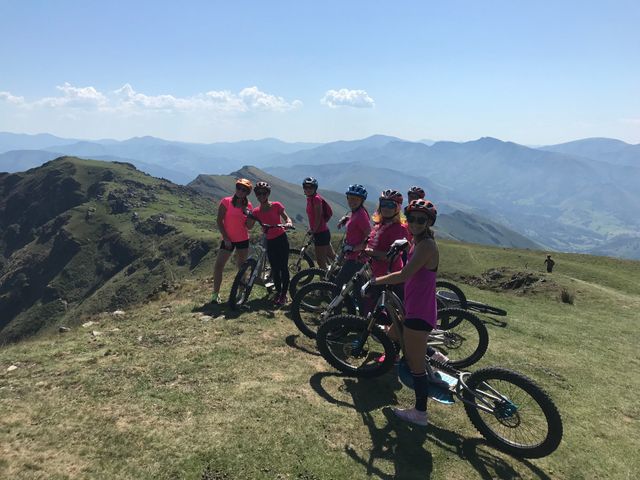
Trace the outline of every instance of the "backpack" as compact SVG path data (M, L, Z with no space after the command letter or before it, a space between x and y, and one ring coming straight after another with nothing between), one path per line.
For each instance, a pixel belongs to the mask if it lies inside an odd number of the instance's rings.
M322 198L322 207L323 219L326 223L327 222L329 221L333 214L332 208L324 198Z

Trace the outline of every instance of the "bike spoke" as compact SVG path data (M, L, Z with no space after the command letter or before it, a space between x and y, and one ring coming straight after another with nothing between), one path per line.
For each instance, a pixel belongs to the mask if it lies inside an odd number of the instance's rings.
M547 419L540 405L526 391L510 382L498 380L491 380L491 382L484 382L474 391L483 401L476 399L478 403L490 405L494 412L490 413L479 410L481 416L489 428L512 445L520 447L532 447L540 444L546 439L548 431Z

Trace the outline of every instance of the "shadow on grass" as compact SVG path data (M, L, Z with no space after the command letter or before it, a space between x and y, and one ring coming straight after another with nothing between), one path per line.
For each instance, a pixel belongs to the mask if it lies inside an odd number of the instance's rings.
M345 445L345 453L356 462L366 468L367 475L383 479L420 478L430 478L433 467L432 454L425 448L430 448L430 443L468 462L479 474L484 479L537 478L543 480L550 480L549 476L527 460L511 457L513 462L507 461L492 452L493 448L484 439L474 438L466 438L456 433L432 424L427 427L416 426L398 419L388 405L397 404L396 391L402 388L394 374L388 374L379 378L362 380L345 377L339 374L327 372L319 372L310 377L310 385L319 396L333 404L353 409L360 413L364 424L369 430L373 446L367 455L358 452L350 445ZM330 377L344 378L344 383L340 390L351 395L353 403L334 398L322 385L323 380ZM394 474L388 474L375 464L380 460L394 463ZM381 408L387 423L379 428L372 412ZM522 472L522 468L527 469L526 475Z
M289 347L299 350L307 354L316 356L320 356L320 353L315 350L315 341L306 337L297 334L293 334L286 337L285 342ZM303 345L306 343L308 345Z
M244 304L233 309L229 307L228 303L219 304L210 302L193 308L191 312L198 312L215 317L222 315L227 319L236 319L246 314L259 314L271 318L275 318L274 305L271 297L267 295L261 298L253 298Z

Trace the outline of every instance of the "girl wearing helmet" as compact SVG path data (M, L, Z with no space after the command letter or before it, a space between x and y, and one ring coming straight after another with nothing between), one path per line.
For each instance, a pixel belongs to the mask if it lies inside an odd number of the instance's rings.
M331 245L331 237L330 232L324 217L323 206L324 199L317 193L318 185L318 181L312 177L308 177L303 180L302 184L304 193L307 198L306 212L309 220L309 232L313 234L316 259L320 268L327 269L327 260L331 261L335 258L335 254Z
M289 281L289 271L288 267L289 253L289 242L284 227L266 229L268 259L271 266L271 273L276 289L275 305L280 306L286 304ZM252 210L252 216L265 224L278 224L283 220L288 226L292 226L292 222L281 203L276 201L270 203L269 198L271 187L267 182L257 182L254 191L255 195L260 203L259 207ZM246 224L250 229L253 225L254 221L250 218Z
M388 261L386 258L386 254L394 241L405 238L409 239L407 227L402 223L401 208L403 199L402 194L394 190L389 189L382 192L379 198L378 208L373 216L374 226L370 234L368 243L365 253L372 258L371 266L374 277L382 276L388 273ZM391 272L395 272L401 270L403 266L403 259L399 255L394 261L391 268Z
M222 281L223 269L232 253L236 249L236 261L238 269L246 259L248 254L249 236L246 221L246 212L251 210L252 206L247 197L252 189L252 184L248 179L241 178L236 181L234 195L222 199L219 205L217 219L217 226L223 238L218 252L214 269L214 286L212 302L217 303L222 303L219 293Z
M345 244L345 262L336 279L336 284L340 287L348 281L362 266L362 261L359 261L361 251L365 249L371 229L370 216L364 205L367 196L367 192L364 186L357 184L352 184L345 193L351 212L346 223Z
M423 199L425 198L425 192L421 187L417 186L414 186L410 187L407 193L408 197L408 201L410 202L414 200Z
M364 294L371 285L397 284L404 283L404 298L405 316L403 332L407 361L413 376L415 388L415 407L407 409L394 409L394 413L399 417L414 424L427 425L427 379L425 369L425 356L427 352L427 342L430 332L436 325L437 319L436 292L436 276L439 260L438 250L431 227L435 223L437 212L432 202L421 199L411 202L405 210L409 229L413 235L413 239L408 262L400 271L374 278L362 288ZM392 338L398 334L393 327L388 332Z

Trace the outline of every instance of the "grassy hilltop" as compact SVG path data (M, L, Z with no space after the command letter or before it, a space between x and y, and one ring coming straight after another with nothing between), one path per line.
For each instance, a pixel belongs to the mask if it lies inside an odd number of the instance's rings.
M315 352L314 344L299 336L285 309L272 312L260 286L254 290L249 311L233 315L224 308L207 305L212 279L197 269L170 291L160 291L155 299L128 307L123 317L104 312L83 319L94 323L74 326L68 333L49 332L0 349L0 478L270 479L417 478L450 479L501 478L571 479L576 478L635 478L640 470L638 456L640 408L635 394L640 388L637 317L640 300L640 262L569 254L556 254L557 269L552 275L542 274L543 252L504 249L441 241L441 276L456 279L468 296L508 309L508 318L483 316L490 333L489 351L474 369L494 364L509 367L527 374L549 392L563 416L565 435L559 449L550 457L530 461L513 458L488 446L470 424L460 404L450 407L430 403L430 426L426 429L412 428L395 419L383 406L411 403L413 392L401 387L391 374L377 380L361 381L338 376ZM532 279L526 287L506 290L498 285L514 277ZM562 303L558 296L564 287L575 297L574 305ZM227 271L223 293L228 292L233 271ZM502 276L484 274L497 268Z

